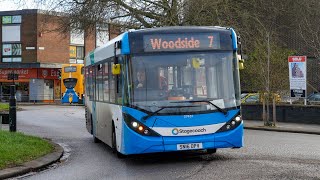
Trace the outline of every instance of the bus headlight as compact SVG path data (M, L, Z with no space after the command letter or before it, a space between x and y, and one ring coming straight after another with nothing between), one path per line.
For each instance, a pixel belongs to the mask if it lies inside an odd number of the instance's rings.
M242 123L242 119L240 115L238 114L229 121L216 132L222 132L235 129L237 127Z
M123 117L125 122L128 127L137 133L141 135L148 136L160 136L160 135L142 123L140 122L130 115L125 113L123 113Z
M240 120L241 122L241 116L236 116L235 119L235 121L239 122Z
M133 127L136 128L137 128L139 124L137 122L133 121L132 124Z

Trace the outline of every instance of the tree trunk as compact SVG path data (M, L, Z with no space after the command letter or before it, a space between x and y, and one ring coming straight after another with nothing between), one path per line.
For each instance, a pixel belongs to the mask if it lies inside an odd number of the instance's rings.
M275 94L273 97L273 126L276 126L276 98L275 100L276 96Z
M265 104L266 106L264 94L262 94L262 100L263 110L262 117L265 127L267 125L266 118L266 111Z

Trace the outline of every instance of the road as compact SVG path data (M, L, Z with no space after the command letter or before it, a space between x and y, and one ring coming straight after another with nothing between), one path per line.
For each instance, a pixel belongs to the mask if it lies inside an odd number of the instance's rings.
M210 155L185 154L170 153L147 156L132 157L124 159L119 159L114 155L109 147L103 144L94 144L92 136L85 130L84 108L77 106L72 107L68 106L24 106L22 111L18 112L17 116L18 120L18 130L26 133L51 139L55 142L64 146L69 155L66 160L44 171L34 173L18 178L21 179L40 180L46 179L66 179L70 180L89 179L199 179L313 179L320 179L320 136L316 135L271 132L263 131L245 130L245 147L240 149L219 149L216 154Z

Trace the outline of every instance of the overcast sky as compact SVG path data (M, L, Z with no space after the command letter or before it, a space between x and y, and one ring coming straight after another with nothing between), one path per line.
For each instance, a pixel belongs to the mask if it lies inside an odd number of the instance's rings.
M25 1L25 5L22 7L17 5L11 0L0 0L0 11L18 10L23 9L35 9L37 8L36 5L33 4L33 0L23 0Z

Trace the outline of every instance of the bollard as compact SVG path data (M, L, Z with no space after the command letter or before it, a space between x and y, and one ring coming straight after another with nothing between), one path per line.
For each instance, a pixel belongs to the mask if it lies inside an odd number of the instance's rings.
M0 116L0 131L2 128L2 116Z
M11 85L10 88L10 92L9 109L9 126L10 132L16 132L16 104L15 89L15 85Z

